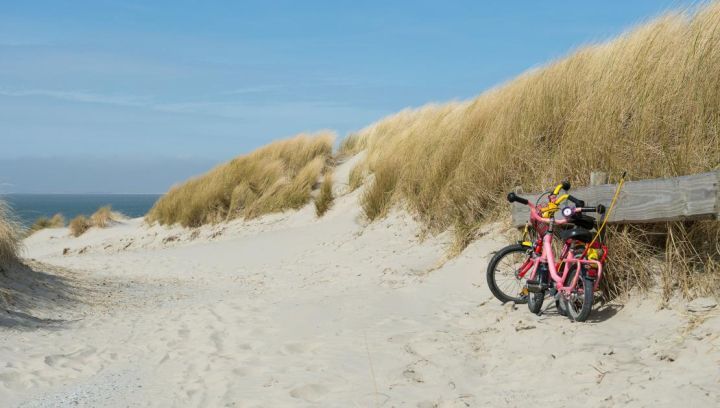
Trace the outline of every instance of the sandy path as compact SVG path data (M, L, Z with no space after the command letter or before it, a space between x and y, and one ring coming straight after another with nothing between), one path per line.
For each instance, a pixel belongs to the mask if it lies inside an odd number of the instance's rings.
M483 274L489 252L504 245L496 225L457 258L437 269L447 244L445 235L419 241L419 226L400 212L368 227L358 220L357 194L343 196L327 216L317 221L309 208L296 213L192 231L143 227L137 220L76 239L67 238L62 230L44 231L28 240L28 257L77 271L76 279L93 283L78 293L86 302L53 313L71 321L47 326L0 328L0 397L3 406L227 406L250 407L300 406L417 407L520 406L529 402L545 406L717 406L720 402L720 322L715 311L693 316L691 325L683 306L658 311L656 300L635 301L622 308L609 306L595 312L593 323L573 324L550 309L541 317L530 315L525 306L499 305L486 289Z

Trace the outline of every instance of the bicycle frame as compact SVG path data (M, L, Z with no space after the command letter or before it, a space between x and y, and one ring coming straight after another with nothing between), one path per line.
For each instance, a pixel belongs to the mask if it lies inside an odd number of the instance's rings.
M530 273L530 279L532 280L536 278L538 266L542 263L546 263L552 279L555 283L555 287L559 292L563 292L569 294L576 286L581 274L582 264L588 264L593 265L598 270L593 289L597 291L602 275L602 262L595 260L589 260L576 258L574 253L570 249L572 243L568 240L565 244L561 256L562 273L558 270L558 266L552 246L552 234L545 234L543 241L542 251L541 255L533 258ZM565 285L565 282L573 265L577 269L572 281Z
M521 277L525 275L529 269L530 275L529 280L535 280L538 268L541 263L546 263L551 277L555 284L555 288L559 292L569 295L577 285L584 264L591 265L597 269L593 290L597 290L602 277L603 270L602 265L607 253L607 248L603 246L603 256L601 261L596 260L576 258L571 248L572 244L572 240L567 240L564 244L560 258L561 272L556 259L552 246L553 235L553 229L554 225L561 225L567 223L567 220L561 220L557 221L553 218L540 216L542 208L528 204L531 210L531 219L535 222L549 224L549 229L542 235L542 249L540 255L534 250L534 255L531 259L531 263L527 262L521 268L519 275ZM565 282L570 273L572 267L576 267L576 272L571 282L566 285Z

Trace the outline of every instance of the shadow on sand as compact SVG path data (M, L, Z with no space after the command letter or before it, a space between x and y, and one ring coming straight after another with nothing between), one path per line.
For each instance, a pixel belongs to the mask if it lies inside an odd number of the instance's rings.
M17 263L13 265L0 267L0 328L10 328L22 330L30 330L42 328L53 329L58 329L68 322L69 311L73 309L79 302L79 294L85 290L79 286L77 281L70 272L57 267L47 265L31 261L23 263Z
M593 323L599 323L608 320L617 314L618 312L624 308L624 306L620 304L610 303L604 303L592 311L587 321Z
M592 311L586 322L589 323L600 323L608 320L617 314L624 306L620 304L612 303L602 303L598 306L594 306ZM543 314L546 315L565 317L560 314L554 302L552 302L543 308Z

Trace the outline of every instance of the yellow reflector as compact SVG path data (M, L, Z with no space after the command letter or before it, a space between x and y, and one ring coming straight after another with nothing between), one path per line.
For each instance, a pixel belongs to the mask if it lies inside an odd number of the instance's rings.
M599 259L598 251L596 249L592 248L588 250L588 259L591 260L595 260Z

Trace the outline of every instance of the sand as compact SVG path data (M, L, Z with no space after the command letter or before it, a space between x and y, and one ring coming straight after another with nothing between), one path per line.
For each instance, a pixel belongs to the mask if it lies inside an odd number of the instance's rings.
M347 167L336 172L338 200L326 216L318 220L311 205L298 211L192 230L145 225L141 219L126 220L107 229L92 229L80 238L69 237L66 229L44 230L25 240L28 267L5 272L7 310L0 320L0 406L42 407L75 406L100 407L152 406L245 407L312 406L332 407L639 406L720 406L720 311L709 298L690 307L678 299L661 309L657 295L632 296L624 305L610 303L595 310L588 323L573 323L557 314L550 302L542 316L531 315L525 305L502 305L491 296L483 276L490 254L507 243L503 224L486 225L481 237L455 259L445 260L450 235L421 237L421 227L400 209L372 225L363 220L358 204L359 190L350 194L342 183Z

